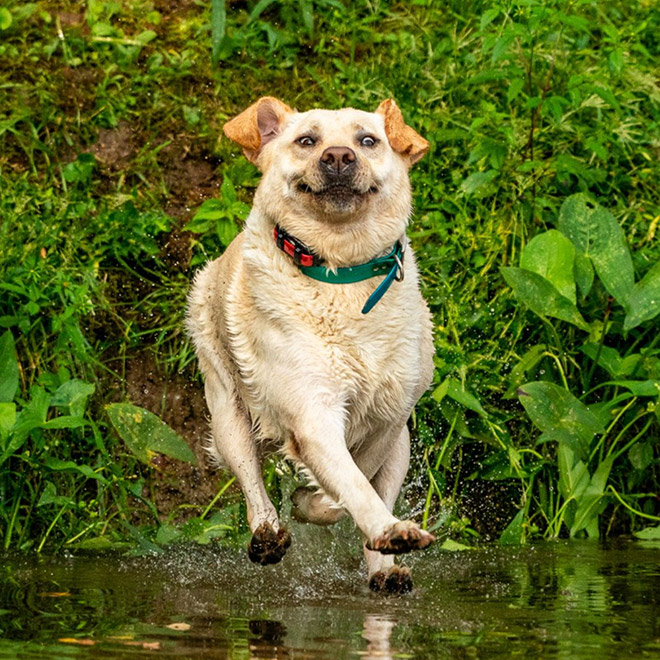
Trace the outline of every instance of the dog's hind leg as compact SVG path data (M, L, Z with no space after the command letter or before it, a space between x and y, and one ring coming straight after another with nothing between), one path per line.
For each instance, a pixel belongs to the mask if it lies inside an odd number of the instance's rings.
M250 421L240 402L229 377L224 378L214 370L206 369L206 399L211 412L213 443L211 449L230 469L236 477L246 498L248 522L253 535L248 547L248 553L251 560L262 565L277 563L282 559L291 541L288 531L280 525L277 513L265 490L258 451L251 433Z
M298 488L291 494L291 499L293 503L292 513L292 517L299 522L308 523L324 526L335 524L341 518L346 514L345 510L337 505L323 492L316 487L312 486L303 486Z

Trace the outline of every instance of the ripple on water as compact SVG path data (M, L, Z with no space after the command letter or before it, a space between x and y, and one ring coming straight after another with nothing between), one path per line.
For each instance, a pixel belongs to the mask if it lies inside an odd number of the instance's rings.
M472 552L446 553L436 548L405 559L413 568L417 589L408 597L388 598L369 593L355 533L348 525L335 531L294 527L296 542L278 566L261 567L250 564L244 551L199 547L181 547L157 556L126 558L110 556L52 557L5 557L0 569L0 658L137 657L155 652L189 658L400 658L531 657L546 658L617 658L660 657L660 545L627 542L604 545L586 542L559 542L516 548L491 546Z

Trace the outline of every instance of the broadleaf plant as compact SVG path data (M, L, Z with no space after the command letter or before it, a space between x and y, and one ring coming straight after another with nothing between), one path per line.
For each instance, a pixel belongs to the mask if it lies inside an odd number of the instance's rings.
M516 386L520 402L539 432L537 444L557 443L556 464L559 475L559 498L548 512L547 535L556 536L565 528L572 537L584 533L590 536L599 536L599 517L611 495L619 495L610 481L615 463L626 458L643 470L649 465L653 455L639 441L656 418L660 393L660 362L655 344L659 331L643 334L636 343L622 341L633 329L653 321L660 312L660 264L654 264L639 281L635 282L634 260L619 224L611 213L592 201L584 194L578 192L565 200L559 213L557 226L532 238L522 250L519 268L502 267L502 274L518 300L549 324L548 317L567 323L588 334L577 336L577 350L592 361L592 367L581 375L581 391L570 392L566 376L571 350L560 338L562 331L560 325L552 325L551 339L555 346L533 346L511 373L518 381L546 356L553 355L562 384L547 379ZM642 430L621 447L626 430L643 421ZM601 381L594 382L594 374L601 374ZM651 340L646 347L642 340L649 336Z

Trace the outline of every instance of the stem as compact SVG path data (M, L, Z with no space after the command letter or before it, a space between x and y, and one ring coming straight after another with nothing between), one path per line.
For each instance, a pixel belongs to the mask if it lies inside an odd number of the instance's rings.
M637 397L633 397L619 412L615 418L609 426L601 436L599 441L589 457L589 463L591 461L603 445L606 438L618 421L622 416L628 409L632 405L637 401Z
M218 500L234 482L236 479L236 477L231 477L220 489L216 495L213 499L209 504L200 517L201 520L203 520Z
M37 549L37 553L40 553L47 539L54 527L57 522L64 512L69 506L69 504L67 501L62 507L57 514L49 526L39 545Z
M596 367L598 366L598 361L600 357L604 343L607 322L611 311L611 303L612 299L608 297L606 310L605 311L603 321L603 329L601 333L601 336L596 355L588 372L584 389L588 390L592 378Z
M616 453L613 460L617 459L631 447L635 444L640 437L644 435L654 420L649 420L638 434L635 435L632 440L627 443L623 448ZM626 430L633 424L647 414L646 411L632 420L629 424L624 427L610 447L607 456L609 457L615 445Z
M611 490L619 502L627 509L634 514L641 517L655 521L660 522L660 517L645 513L637 510L632 507L628 504L623 499L612 485L608 485L608 490Z

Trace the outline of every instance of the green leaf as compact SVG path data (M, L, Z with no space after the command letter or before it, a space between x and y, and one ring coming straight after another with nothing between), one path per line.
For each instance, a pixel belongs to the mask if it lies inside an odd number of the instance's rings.
M590 443L594 435L605 430L602 422L587 406L565 389L550 382L538 381L524 385L519 390L520 401L532 421L543 433L538 442L556 441L565 445L583 459L587 457Z
M16 357L15 345L13 335L8 329L0 338L0 402L12 402L18 388L19 380L19 369Z
M580 294L584 299L588 296L594 281L594 268L589 257L585 257L581 252L575 252L575 260L573 264L573 273L575 276L575 282L580 290Z
M137 34L136 39L140 44L145 45L151 42L157 37L157 33L152 30L145 30Z
M50 403L51 406L68 407L72 415L79 417L83 415L87 399L95 392L95 386L78 379L72 379L62 384L57 390L53 396Z
M575 304L576 300L576 285L573 274L573 266L575 250L571 241L558 231L553 229L536 236L525 246L522 252L520 265L523 269L537 273L550 282L560 294Z
M610 65L615 73L620 74L624 65L624 54L621 48L615 48L610 54L608 58Z
M179 435L157 416L142 408L126 403L109 404L105 408L115 429L133 454L142 462L149 464L154 453L158 452L176 459L196 464L196 457L185 441Z
M622 363L622 359L619 353L616 349L606 346L592 343L586 343L580 347L581 352L593 360L597 360L597 364L608 372L613 377L617 377Z
M61 506L68 504L72 504L73 502L70 498L57 495L56 487L52 482L46 481L45 486L41 494L36 506L39 507L50 504L54 504Z
M525 81L523 78L517 78L512 80L507 91L507 101L510 103L517 98L524 87Z
M605 209L597 205L592 209L587 205L588 198L583 194L576 194L568 198L561 207L559 218L559 228L573 243L580 252L591 259L601 281L608 292L628 311L628 298L634 286L634 274L632 260L623 231L612 214Z
M460 382L453 378L449 378L447 395L455 401L465 407L477 413L483 417L487 417L488 415L477 398L469 392L463 389Z
M566 445L560 444L557 453L557 462L559 474L558 489L565 501L574 500L579 498L589 484L590 479L587 467L584 462L580 460L576 460L574 452Z
M505 57L508 52L510 46L513 42L515 38L514 34L510 32L505 32L502 36L497 39L493 48L491 59L491 62L494 63Z
M660 313L660 260L646 274L643 279L634 286L628 298L628 308L627 313L624 323L624 331L628 331L644 322L652 319Z
M221 195L222 199L226 206L228 206L234 203L238 200L237 194L234 186L231 180L228 176L225 176L222 183L221 188Z
M65 471L69 470L78 472L87 478L96 480L106 484L107 480L90 466L86 465L80 465L72 461L67 461L55 458L56 457L49 457L44 461L44 465L49 469L55 471Z
M78 428L85 425L85 419L81 417L66 415L55 417L41 424L40 427L46 429L61 429L65 428L67 429Z
M645 540L656 540L660 541L660 525L655 527L648 527L642 530L635 532L635 537Z
M481 15L480 20L480 30L484 30L500 13L500 8L492 8L487 10Z
M62 170L65 180L72 183L88 183L91 179L93 170L96 163L96 158L91 154L87 153L83 153L78 155L77 159L67 164Z
M127 542L115 541L105 536L88 538L74 544L72 545L77 549L88 551L101 552L110 550L121 551L131 549L131 544Z
M181 538L182 533L179 529L172 525L166 524L162 524L158 529L155 540L159 546L166 546L171 544Z
M14 425L16 420L16 405L12 402L0 402L0 438L7 436Z
M639 471L644 471L653 463L654 455L653 440L645 442L637 442L631 447L627 453L628 459L634 468Z
M576 511L574 521L570 529L570 536L573 537L579 532L589 528L589 536L597 536L597 526L596 526L599 509L611 470L614 459L614 456L610 456L599 464L591 479L589 484L578 499L578 507Z
M303 23L307 31L308 36L311 38L313 37L313 28L314 20L313 3L308 0L299 0L300 15L301 15Z
M525 543L524 529L523 525L525 512L522 508L511 521L499 537L499 543L503 545L519 545Z
M30 392L31 396L30 400L17 416L15 425L12 430L13 439L10 443L16 449L22 445L22 443L33 429L41 427L45 424L50 402L50 397L41 386L31 388ZM0 460L0 465L6 457L7 456L3 456Z
M450 379L446 378L440 385L436 387L432 394L432 398L438 403L442 401L448 392Z
M503 398L509 399L515 397L517 388L525 382L529 380L527 376L527 372L534 368L542 359L547 349L546 345L535 345L530 348L513 368L507 379L508 388Z
M6 8L2 7L0 10L0 30L7 30L11 26L13 21L11 12Z
M493 180L498 174L497 170L490 170L486 172L476 172L467 177L461 184L460 189L465 194L470 195L475 193Z
M233 220L229 219L226 219L217 223L216 228L217 236L224 247L228 247L231 242L239 234L239 228Z
M501 267L501 271L506 281L513 290L518 300L524 304L541 317L549 316L566 321L588 332L590 327L586 322L573 302L564 296L547 280L539 274L519 268L511 267Z
M614 381L608 381L602 384L605 385L613 385L626 388L636 396L641 397L656 397L660 396L660 381L656 380L647 380L643 381L639 380L616 380Z
M187 539L203 545L209 544L212 539L225 536L227 532L232 529L232 526L227 524L224 513L218 510L210 519L206 520L199 518L194 518L187 520L182 529L183 536Z
M213 224L207 221L215 221L225 216L225 207L219 199L212 198L204 201L191 220L185 226L186 230L198 233L205 233Z
M248 18L247 23L249 23L255 20L272 4L277 0L259 0L252 10Z
M211 20L212 54L212 63L215 64L219 61L226 30L226 11L225 0L211 0L212 15Z
M451 539L446 539L440 546L440 550L449 551L460 551L473 550L474 548L470 546L457 542Z
M463 406L475 412L484 417L488 416L478 399L471 393L463 389L459 381L453 378L447 378L437 387L432 394L433 399L439 403L447 396Z

